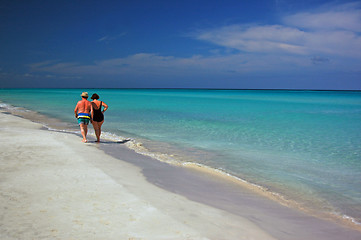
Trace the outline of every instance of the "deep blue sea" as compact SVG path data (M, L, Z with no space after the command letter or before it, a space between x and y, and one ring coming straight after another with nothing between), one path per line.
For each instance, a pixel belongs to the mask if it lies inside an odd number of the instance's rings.
M73 131L78 130L73 111L82 91L88 91L90 95L95 92L100 95L100 99L110 106L105 115L105 122L103 126L104 136L112 139L131 138L138 143L142 143L142 150L164 159L168 158L180 163L193 162L219 170L252 183L295 203L302 208L347 218L355 222L361 222L361 92L345 91L298 91L276 90L163 90L118 89L1 89L0 94L1 108L22 107L66 122Z

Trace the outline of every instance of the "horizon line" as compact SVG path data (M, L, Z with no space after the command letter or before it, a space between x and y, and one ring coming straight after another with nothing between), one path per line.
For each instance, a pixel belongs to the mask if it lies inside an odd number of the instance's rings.
M361 89L307 89L299 88L301 89L285 88L188 88L184 87L180 88L169 88L167 87L163 88L159 88L145 87L133 88L127 87L123 88L119 87L110 88L112 87L106 88L96 88L90 87L86 88L82 88L74 87L76 88L64 87L59 87L61 88L53 87L21 87L15 88L17 87L12 87L6 88L0 88L1 90L12 89L105 89L112 90L110 89L135 90L226 90L233 91L231 90L238 91L244 90L253 91L261 90L270 91L361 91Z

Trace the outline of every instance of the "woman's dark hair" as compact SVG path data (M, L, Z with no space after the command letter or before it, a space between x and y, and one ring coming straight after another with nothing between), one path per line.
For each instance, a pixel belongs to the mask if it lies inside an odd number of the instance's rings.
M91 98L92 99L99 99L99 95L98 95L95 93L94 93Z

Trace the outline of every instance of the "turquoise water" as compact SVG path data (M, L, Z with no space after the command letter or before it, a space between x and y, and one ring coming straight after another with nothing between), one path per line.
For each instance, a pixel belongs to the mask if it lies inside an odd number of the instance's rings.
M361 92L325 91L287 91L265 90L151 90L87 89L89 93L98 93L103 101L109 105L103 130L114 135L135 138L151 151L172 155L180 161L195 162L218 169L268 189L298 203L303 207L351 218L356 222L361 222ZM80 98L80 93L84 90L74 89L36 89L28 90L17 89L13 90L0 90L0 101L16 106L21 106L76 125L73 112L76 103Z

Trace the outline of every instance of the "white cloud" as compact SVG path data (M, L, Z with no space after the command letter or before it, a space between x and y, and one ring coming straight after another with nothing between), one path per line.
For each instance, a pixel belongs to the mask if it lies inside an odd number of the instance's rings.
M84 64L72 62L52 62L50 61L42 63L36 63L29 65L32 72L43 72L61 74L78 74L91 75L98 74L119 75L132 73L136 75L153 74L165 74L176 70L180 71L185 68L191 68L195 62L193 58L177 58L170 56L162 56L154 54L140 53L123 58L107 59L108 60L97 61L92 64Z
M316 13L303 12L284 17L284 25L234 25L200 31L194 35L196 39L210 42L223 47L236 49L243 52L253 53L274 54L316 55L323 54L361 58L361 39L360 35L361 29L361 10L357 8L361 4L350 4L338 6Z
M101 42L108 40L109 38L109 36L105 36L101 38L96 41Z
M306 33L297 29L276 25L254 26L233 25L220 28L200 32L196 38L200 40L208 41L224 47L233 48L241 51L252 52L287 52L303 54L307 53L307 49L301 45L305 37Z
M41 63L37 63L30 65L31 72L40 72L49 74L79 76L96 75L130 76L147 77L155 77L192 76L202 75L205 76L211 76L220 75L225 76L228 74L239 74L257 72L276 72L282 70L295 70L300 66L305 67L314 65L311 63L319 59L318 57L311 61L310 58L302 59L292 56L277 56L271 55L260 57L253 54L241 54L219 55L207 57L196 55L186 58L170 56L162 56L157 54L141 53L126 57L97 61L92 64L68 63L64 62L42 65Z
M103 42L107 43L113 40L115 40L126 35L126 32L124 32L113 36L107 35L102 37L97 40L97 42Z
M350 3L352 4L347 4L335 6L331 9L325 10L321 12L306 12L298 13L293 15L287 16L284 19L285 24L292 26L314 30L340 30L356 32L361 32L361 16L360 3Z

